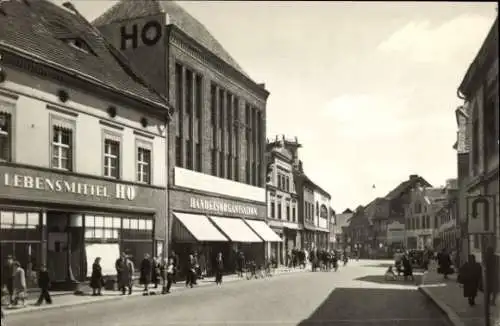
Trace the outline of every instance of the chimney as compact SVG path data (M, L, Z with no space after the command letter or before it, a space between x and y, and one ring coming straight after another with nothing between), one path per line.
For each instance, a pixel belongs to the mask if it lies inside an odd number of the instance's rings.
M417 174L413 174L409 176L409 180L414 180L418 178L419 176Z
M259 86L264 89L265 89L265 83L259 83L258 86Z

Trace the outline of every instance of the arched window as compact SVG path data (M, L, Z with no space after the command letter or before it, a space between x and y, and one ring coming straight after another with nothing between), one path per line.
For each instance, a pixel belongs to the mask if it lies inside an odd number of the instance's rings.
M324 219L328 218L328 210L326 206L325 205L321 205L320 216L322 218L326 218Z

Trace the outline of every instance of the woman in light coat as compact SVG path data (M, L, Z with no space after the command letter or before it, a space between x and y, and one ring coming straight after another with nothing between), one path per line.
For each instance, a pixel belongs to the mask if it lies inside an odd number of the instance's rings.
M26 281L25 272L18 261L15 261L14 263L13 286L14 290L15 304L16 306L20 301L24 307L25 303L26 285Z

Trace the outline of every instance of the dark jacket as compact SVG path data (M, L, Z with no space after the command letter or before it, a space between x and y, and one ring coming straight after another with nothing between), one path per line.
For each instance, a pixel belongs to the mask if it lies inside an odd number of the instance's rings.
M151 280L153 268L153 264L151 260L146 258L142 260L140 268L140 283L143 284L147 284L151 283Z
M467 298L476 296L479 289L481 285L482 279L482 268L480 264L476 262L473 263L467 262L460 269L457 281L463 285L463 295Z
M44 270L46 271L39 271L38 276L38 285L40 289L45 289L45 290L50 288L50 277L48 271Z
M93 263L92 267L92 271L90 284L91 288L100 288L102 287L103 279L102 269L99 263Z

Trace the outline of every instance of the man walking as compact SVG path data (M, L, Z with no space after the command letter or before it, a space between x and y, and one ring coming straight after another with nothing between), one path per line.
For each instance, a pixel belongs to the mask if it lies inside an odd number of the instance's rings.
M44 300L48 304L52 304L52 300L49 292L50 284L50 277L45 265L42 265L39 272L38 277L38 285L40 289L40 295L36 303L36 305L41 305Z

